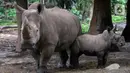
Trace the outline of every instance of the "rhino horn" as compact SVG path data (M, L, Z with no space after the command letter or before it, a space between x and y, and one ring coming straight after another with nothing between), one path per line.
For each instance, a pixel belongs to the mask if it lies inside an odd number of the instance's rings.
M25 39L30 39L29 30L28 26L24 26L23 32L22 32L24 40Z
M23 27L23 32L22 32L24 40L25 39L30 39L30 31L29 27L30 28L28 23L27 25L28 21L27 18L25 18L26 23L25 24Z

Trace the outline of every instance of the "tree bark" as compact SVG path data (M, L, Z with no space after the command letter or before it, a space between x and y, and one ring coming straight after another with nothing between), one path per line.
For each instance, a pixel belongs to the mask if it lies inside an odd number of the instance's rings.
M64 8L65 1L63 0L58 0L57 2L57 6L61 8Z
M45 3L49 0L40 0L40 3L45 4L47 4Z
M94 6L94 0L92 0L92 6L91 4L89 15L90 13L89 17L92 21L93 10ZM91 22L90 20L89 25Z
M94 4L93 15L90 25L89 34L98 34L103 32L107 27L107 26L111 26L109 27L113 28L111 16L111 1L109 0L94 0Z
M18 31L18 35L16 47L16 52L20 52L22 50L20 49L21 47L20 43L21 39L21 34L19 33L21 33L20 29L21 29L22 20L21 19L22 13L20 11L19 13L17 9L16 12L17 17ZM22 8L27 9L28 4L27 0L16 0L17 4L22 7Z
M130 0L128 0L127 3L127 18L126 16L127 19L126 24L127 24L124 30L123 31L122 35L124 36L126 42L130 42L130 34L129 36L130 32Z

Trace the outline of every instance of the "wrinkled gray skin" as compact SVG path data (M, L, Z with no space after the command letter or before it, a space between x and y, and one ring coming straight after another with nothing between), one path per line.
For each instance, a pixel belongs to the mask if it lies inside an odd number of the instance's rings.
M113 52L122 52L122 50L121 50L124 45L126 44L124 36L122 36L118 34L114 34L114 38L112 43L111 44L111 49L108 51Z
M38 3L34 3L26 10L17 5L15 6L18 11L22 12L22 20L21 37L22 37L21 44L21 49L24 50L28 49L32 50L32 55L34 58L36 60L38 69L37 68L37 73L49 73L48 69L47 68L47 63L54 52L59 52L60 54L61 59L62 63L62 67L66 67L66 62L68 58L68 55L66 51L74 41L76 38L81 32L81 28L79 20L77 17L66 10L55 7L53 8L47 9L40 4Z
M71 51L70 62L72 68L75 68L79 66L79 62L78 59L80 55L84 54L90 56L97 56L98 61L98 65L97 68L101 68L105 67L105 66L107 60L107 56L109 51L119 51L116 49L113 50L111 47L113 45L115 45L119 47L119 48L124 45L124 38L118 35L116 35L113 31L114 29L110 31L106 30L103 30L105 31L101 34L95 35L85 34L78 37L77 38L75 42L72 47Z

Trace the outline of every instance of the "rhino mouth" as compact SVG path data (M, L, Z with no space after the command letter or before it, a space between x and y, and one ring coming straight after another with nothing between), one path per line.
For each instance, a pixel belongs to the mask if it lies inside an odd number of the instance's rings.
M27 43L23 43L21 46L21 50L24 51L26 51L28 48L28 50L32 50L36 49L36 44L32 43L32 44Z

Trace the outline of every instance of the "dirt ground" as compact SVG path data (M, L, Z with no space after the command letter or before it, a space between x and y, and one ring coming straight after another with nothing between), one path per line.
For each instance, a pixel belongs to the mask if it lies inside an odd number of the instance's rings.
M26 52L21 55L18 53L14 52L15 47L16 43L17 35L17 29L10 28L12 29L3 29L0 33L0 73L36 73L36 66L34 60L30 54L29 55L29 51ZM110 70L100 69L96 69L97 62L96 57L86 56L82 55L80 58L80 62L81 68L79 69L74 70L66 69L60 69L57 67L59 62L60 62L60 61L59 57L57 53L54 54L48 64L48 68L54 72L57 73L130 73L130 53L124 52L112 52L114 53L110 53L109 56L108 61L106 66L107 66L114 63L118 63L120 66L120 68L116 70Z

